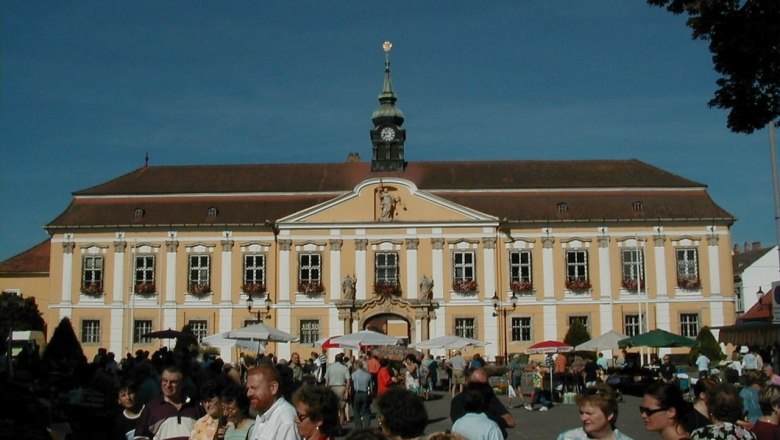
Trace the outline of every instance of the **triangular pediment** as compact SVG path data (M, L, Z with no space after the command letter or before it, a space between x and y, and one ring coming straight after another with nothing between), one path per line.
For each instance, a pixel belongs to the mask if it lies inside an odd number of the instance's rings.
M397 179L369 179L358 184L352 191L279 220L279 223L349 224L362 223L390 224L421 223L496 222L497 218L420 190L410 180Z

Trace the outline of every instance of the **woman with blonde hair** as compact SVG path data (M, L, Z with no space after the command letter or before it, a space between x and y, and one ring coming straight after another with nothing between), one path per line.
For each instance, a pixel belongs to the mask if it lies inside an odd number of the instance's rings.
M633 440L616 429L616 425L618 414L618 402L617 395L609 385L601 383L586 389L584 393L577 396L576 401L579 408L580 419L583 427L573 429L560 434L557 440L582 440L589 439L620 440Z
M767 384L759 391L759 404L762 414L754 424L752 430L755 435L757 440L773 440L780 439L780 401L780 386L771 384Z

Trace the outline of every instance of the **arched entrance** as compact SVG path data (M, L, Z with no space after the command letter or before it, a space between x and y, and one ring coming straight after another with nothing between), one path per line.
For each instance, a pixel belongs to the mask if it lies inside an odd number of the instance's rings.
M357 322L359 329L372 328L392 336L403 337L408 343L429 339L430 331L430 321L435 318L435 309L439 307L439 303L429 300L413 299L409 300L393 295L377 295L367 300L344 300L335 302L339 311L338 318L344 321L344 333L352 333L353 323ZM420 333L418 340L417 336L418 330Z
M363 329L373 330L396 338L403 341L403 345L408 345L412 339L410 323L402 316L390 313L382 313L372 316L361 323Z

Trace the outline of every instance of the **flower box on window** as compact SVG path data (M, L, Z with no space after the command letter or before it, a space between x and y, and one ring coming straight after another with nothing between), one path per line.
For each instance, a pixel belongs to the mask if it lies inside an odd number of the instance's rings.
M589 280L582 278L576 279L566 279L566 288L573 291L584 291L590 289L591 287Z
M103 284L99 282L87 282L82 285L82 293L91 296L98 297L104 295Z
M317 281L303 281L298 284L298 292L303 293L309 295L318 294L322 294L325 290L324 286L321 282Z
M453 291L460 293L472 293L477 291L478 285L476 280L470 279L456 279L453 283Z
M134 289L134 293L142 295L148 295L156 293L156 284L153 282L141 282L135 284Z
M211 293L211 289L210 284L206 283L190 283L188 286L188 291L191 295L200 297L205 296Z
M699 278L692 278L678 277L677 282L678 287L682 289L689 290L696 290L701 288L701 282Z
M632 278L624 278L621 283L622 287L627 290L632 291L636 291L640 288L644 288L645 284L644 280L639 281L639 280Z
M510 290L515 293L522 294L527 294L533 292L533 285L531 281L524 279L519 280L515 280L510 282Z
M254 295L264 293L267 291L265 283L246 283L241 286L243 292L249 295Z
M401 296L401 290L400 286L396 283L384 282L379 282L374 285L374 294L381 296Z

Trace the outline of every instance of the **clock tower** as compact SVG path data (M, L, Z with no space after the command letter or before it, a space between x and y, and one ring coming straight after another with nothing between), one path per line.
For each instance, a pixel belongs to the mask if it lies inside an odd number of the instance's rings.
M371 171L377 172L388 171L403 171L405 166L404 155L405 130L401 128L404 121L403 113L395 105L397 99L392 88L390 69L390 58L389 53L393 44L389 41L385 41L382 48L385 52L385 72L383 88L378 98L381 106L372 114L372 120L374 127L370 132L373 147L372 156Z

